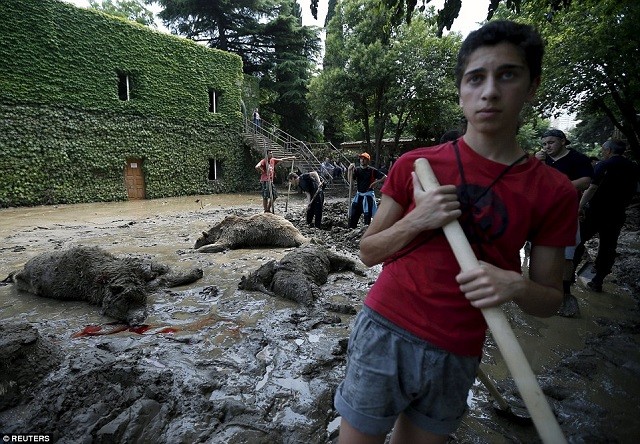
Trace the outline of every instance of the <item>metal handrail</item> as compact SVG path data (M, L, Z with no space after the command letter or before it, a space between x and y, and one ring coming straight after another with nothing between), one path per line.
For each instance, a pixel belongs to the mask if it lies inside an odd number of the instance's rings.
M305 164L315 166L321 170L321 163L314 154L309 145L287 133L269 122L262 120L260 124L256 124L253 120L245 117L245 127L248 133L254 134L256 145L260 146L257 135L282 148L285 153L300 155L303 161L302 163L298 162L299 167Z

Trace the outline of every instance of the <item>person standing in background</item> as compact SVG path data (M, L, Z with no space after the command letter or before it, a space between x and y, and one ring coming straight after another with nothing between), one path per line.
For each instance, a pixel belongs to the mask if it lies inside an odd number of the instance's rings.
M298 187L307 195L306 219L306 223L310 226L314 226L317 228L321 228L324 199L324 183L316 171L311 172L298 175L295 173L290 173L288 177L289 182L294 186Z
M277 191L273 185L273 181L275 173L275 166L282 161L291 160L295 160L294 156L278 159L273 157L272 151L268 149L266 158L261 160L255 167L255 168L260 174L261 193L263 198L263 204L264 212L274 212L274 203L277 198Z
M534 156L548 165L566 175L576 189L576 199L579 201L582 192L587 189L593 175L593 168L590 159L585 155L575 150L568 148L569 143L564 132L558 129L549 129L541 135L542 149ZM571 293L571 286L575 281L574 257L577 246L580 242L580 227L577 228L575 244L565 249L565 264L563 278L564 299L558 315L566 317L576 317L580 315L580 311L577 299Z
M348 166L348 180L351 185L354 178L356 181L356 193L350 207L349 228L356 228L362 214L364 214L364 224L369 225L377 209L374 187L377 183L383 182L386 177L382 172L370 166L370 155L365 152L359 155L360 166L356 167L353 163Z
M256 128L260 128L261 126L261 117L259 113L258 108L255 108L252 116L253 122Z
M617 241L626 218L626 207L630 204L638 186L638 168L632 161L623 156L626 149L626 144L619 140L608 140L601 146L602 160L596 164L593 178L589 187L584 193L580 201L579 208L581 219L581 240L575 252L574 265L578 265L585 251L584 243L598 233L599 243L594 266L596 274L587 284L594 291L601 292L604 279L611 272L616 256Z

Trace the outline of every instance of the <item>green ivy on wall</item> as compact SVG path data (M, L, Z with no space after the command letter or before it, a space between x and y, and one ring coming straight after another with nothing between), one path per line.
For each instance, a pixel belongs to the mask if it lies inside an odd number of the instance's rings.
M137 24L94 11L81 9L53 0L1 0L0 5L0 149L0 206L6 206L122 200L127 198L123 174L126 158L142 158L147 198L246 190L249 185L242 178L252 166L240 139L243 127L241 104L244 82L240 57L223 51L213 50L184 39L166 35ZM210 159L214 158L223 165L224 176L215 182L207 180ZM130 101L121 100L118 94L119 74L129 76ZM210 112L210 91L217 93L216 112Z

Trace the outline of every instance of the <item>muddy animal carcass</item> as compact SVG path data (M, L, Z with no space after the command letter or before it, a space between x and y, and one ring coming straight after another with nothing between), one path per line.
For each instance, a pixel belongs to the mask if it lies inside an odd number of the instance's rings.
M194 248L201 252L211 253L224 251L230 249L269 247L278 247L283 248L299 246L308 241L292 223L283 217L269 213L262 213L247 217L235 215L229 215L202 235L195 243Z
M351 271L360 275L366 275L356 261L332 251L325 246L313 244L307 244L288 253L279 261L270 261L248 275L242 276L239 289L251 291L259 291L269 295L282 297L309 306L313 304L322 293L320 286L326 283L330 273L344 271Z
M203 270L195 268L185 273L173 272L169 267L150 260L134 258L119 258L97 247L76 246L66 250L44 253L29 260L22 270L11 274L4 282L15 282L18 290L28 292L39 296L62 300L82 300L101 307L103 315L131 324L141 323L147 316L147 295L160 288L184 285L197 281L203 276Z

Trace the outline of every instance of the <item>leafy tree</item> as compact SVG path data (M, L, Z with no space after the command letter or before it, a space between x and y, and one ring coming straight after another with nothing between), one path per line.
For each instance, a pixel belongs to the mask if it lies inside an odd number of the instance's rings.
M421 139L438 140L442 134L457 124L463 116L458 103L458 95L453 75L457 54L461 41L460 36L456 34L438 39L435 21L422 14L416 14L410 25L401 25L398 30L398 37L391 49L395 54L393 58L398 65L398 71L390 93L390 98L394 135L397 144L402 134L409 133Z
M120 17L151 27L156 27L155 20L153 13L144 6L144 0L89 0L89 6L93 9L98 10L108 14Z
M261 82L261 87L274 92L274 100L267 107L272 114L277 117L277 122L283 130L299 139L306 140L317 140L318 136L309 108L307 98L308 86L314 62L320 50L319 39L316 30L302 25L300 6L295 1L283 1L277 18L266 24L264 28L265 40L272 49L274 57Z
M603 114L599 114L596 112L589 112L577 115L579 122L571 132L571 145L580 147L582 152L597 155L600 145L610 138L614 131L614 126L608 117Z
M416 7L420 12L424 12L431 0L420 0L421 5L417 8L418 0L380 0L378 1L393 13L390 17L393 23L397 24L404 20L410 22ZM458 16L462 5L462 0L445 0L444 4L442 9L438 11L437 19L438 29L438 35L441 36L444 29L450 29L454 21ZM528 0L491 0L487 12L487 20L491 19L493 15L501 4L505 5L509 10L519 13L522 4ZM542 0L543 6L551 8L554 12L570 5L572 0ZM319 0L311 0L310 9L312 13L313 17L317 19L317 13ZM330 6L334 0L329 0L329 14L334 9ZM469 2L476 0L464 0Z
M263 118L276 124L297 138L306 139L317 139L317 133L308 108L307 87L320 49L318 28L302 26L300 6L293 0L236 0L232 1L192 0L146 0L158 2L163 8L159 15L173 32L196 41L205 42L211 47L231 52L242 56L244 73L260 78L260 110Z
M557 114L562 110L576 113L584 117L589 115L606 116L625 138L636 157L640 158L640 123L638 116L640 109L640 66L637 62L640 58L640 36L636 27L640 20L640 4L630 0L589 0L575 1L558 12L542 8L547 0L523 0L520 16L505 14L512 18L530 21L538 27L547 43L543 84L538 96L540 110L547 115Z
M311 101L320 118L329 119L333 136L340 134L340 129L350 128L349 121L358 121L361 133L378 161L383 137L393 136L397 143L402 135L422 129L425 134L436 137L458 121L461 115L457 107L456 91L452 77L453 63L459 42L458 35L437 40L435 22L418 13L411 25L404 23L387 28L390 11L384 8L377 8L378 0L344 0L339 3L327 28L326 48L323 71L311 84Z
M275 12L274 0L235 0L231 1L193 0L147 0L161 5L162 9L159 16L173 33L184 36L195 41L207 42L208 46L237 54L242 57L244 72L248 74L261 74L270 63L269 61L271 49L265 41L263 29L264 23L274 16Z
M365 139L370 145L373 138L374 144L370 149L378 157L387 116L388 92L394 77L394 66L387 60L389 44L392 34L385 25L389 19L387 10L375 8L377 0L344 0L338 4L333 18L328 25L325 47L324 70L311 85L313 103L321 118L329 116L339 107L344 106L346 119L359 121Z

